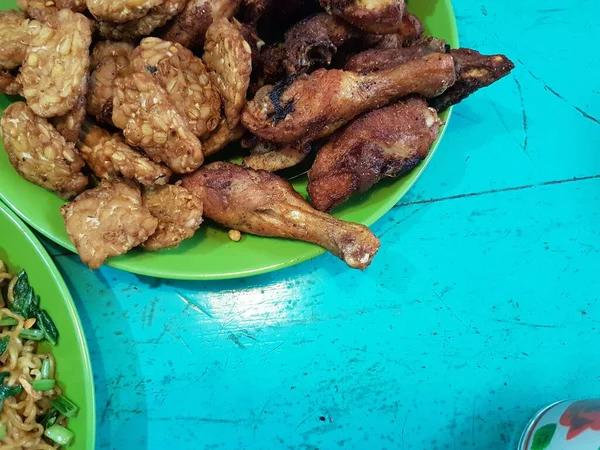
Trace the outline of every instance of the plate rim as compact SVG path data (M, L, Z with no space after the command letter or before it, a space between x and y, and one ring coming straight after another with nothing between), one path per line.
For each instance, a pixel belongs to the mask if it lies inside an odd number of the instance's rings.
M76 334L83 352L84 365L87 375L84 382L88 387L85 393L86 401L91 407L91 411L85 427L87 433L91 432L91 436L88 436L90 443L89 449L95 449L96 439L96 405L94 379L89 349L83 328L82 322L71 294L60 272L49 254L39 239L33 233L24 221L7 205L0 201L0 215L4 215L10 221L20 230L38 254L45 267L47 268L60 293L65 300L67 310L76 326Z

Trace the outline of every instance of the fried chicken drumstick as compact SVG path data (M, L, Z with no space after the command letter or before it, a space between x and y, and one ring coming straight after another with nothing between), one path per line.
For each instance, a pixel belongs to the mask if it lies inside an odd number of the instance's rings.
M306 143L329 135L361 113L383 106L392 101L410 94L419 94L427 98L439 95L455 82L455 67L453 58L447 54L432 53L390 69L370 74L358 74L353 72L338 70L320 70L274 86L266 86L259 91L254 99L247 105L242 117L242 123L255 135L264 140L285 144L296 142Z
M321 5L330 13L340 17L352 24L366 31L381 34L389 34L398 32L402 27L401 23L405 9L405 0L371 0L367 1L361 0L320 0Z
M256 235L295 239L314 243L328 250L345 261L350 267L364 269L370 264L380 245L379 241L368 228L358 224L343 222L328 215L315 210L285 181L279 177L268 172L248 169L229 163L217 162L204 167L183 179L183 186L199 197L204 204L204 215L229 228Z
M385 177L396 177L411 170L428 155L431 145L437 137L441 123L434 109L429 108L425 99L412 97L387 107L373 111L357 119L342 131L335 135L321 148L309 173L308 191L313 205L317 210L328 211L348 200L354 193L366 191Z

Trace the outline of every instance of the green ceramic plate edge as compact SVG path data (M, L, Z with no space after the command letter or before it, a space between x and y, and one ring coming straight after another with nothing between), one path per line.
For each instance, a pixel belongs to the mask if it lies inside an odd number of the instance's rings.
M53 347L46 344L43 351L52 351L57 360L57 380L65 391L65 395L76 403L80 409L77 417L70 419L69 427L76 435L74 443L69 449L93 450L95 446L95 404L93 378L88 349L79 317L68 289L46 250L29 229L14 213L0 203L0 258L4 260L11 271L16 272L22 269L26 269L33 287L41 299L41 306L48 311L55 322L60 333L58 345Z
M211 224L202 227L195 237L185 242L177 249L152 253L135 250L126 255L107 261L109 266L137 274L167 279L200 280L232 279L265 273L291 266L313 258L323 253L322 249L310 244L279 239L245 236L240 243L231 243L225 230ZM30 225L42 234L66 249L74 252L74 248L65 230L59 209L63 202L55 195L22 179L10 165L5 152L0 152L0 198ZM347 204L333 212L340 219L371 225L388 212L409 190L423 172L432 158L442 137L448 126L451 110L440 115L447 123L426 160L405 177L384 181L367 193L356 196ZM409 2L409 9L424 21L428 33L444 39L454 48L458 47L458 35L451 0L421 0ZM306 179L302 178L292 184L301 194L306 195ZM18 98L0 95L0 111ZM15 8L15 0L2 1L1 9Z

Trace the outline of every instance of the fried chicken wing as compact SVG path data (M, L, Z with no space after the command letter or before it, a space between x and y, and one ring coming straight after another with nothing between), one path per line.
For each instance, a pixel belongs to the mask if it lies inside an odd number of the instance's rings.
M156 162L163 162L175 173L190 173L202 165L204 159L201 144L197 137L187 128L187 120L180 113L170 99L167 91L157 84L150 75L144 72L133 72L117 79L115 85L113 103L113 123L122 130L127 142L133 146L142 148L147 155Z
M106 21L102 21L98 22L98 32L107 39L119 41L126 41L137 40L140 38L148 36L155 30L161 27L182 11L188 0L164 0L164 2L149 11L146 15L141 18L122 23L117 23Z
M230 128L225 119L222 119L217 128L209 137L201 141L203 151L205 156L209 156L218 152L224 148L229 144L242 138L245 131L243 127L238 124L235 128Z
M208 72L201 59L197 57L189 50L179 44L157 38L152 37L143 39L132 55L131 68L136 71L148 73L155 81L167 91L173 104L178 108L182 116L187 119L188 127L195 135L202 138L207 136L218 126L221 116L221 99L209 76Z
M328 211L346 201L355 193L365 191L385 177L396 177L412 169L428 155L431 146L437 137L441 123L434 109L429 108L425 99L413 97L369 113L357 119L330 139L319 151L309 174L308 190L312 204L317 210Z
M405 8L405 0L320 0L321 5L330 13L340 17L352 24L366 31L381 34L389 34L398 32L401 28L401 23Z
M203 221L203 205L200 199L185 188L175 185L165 185L145 189L142 196L143 204L158 221L158 226L155 232L143 245L145 249L153 251L168 248L175 248L184 240L192 237Z
M97 20L118 23L122 23L142 18L149 13L150 10L164 3L164 0L112 0L108 1L104 0L87 0L86 3L90 12Z
M364 269L370 264L380 245L379 240L364 226L339 220L313 209L286 181L275 175L265 171L257 171L232 164L219 162L210 164L183 179L183 186L203 200L205 216L226 227L252 234L301 240L319 245L344 260L350 267Z
M84 123L80 135L80 140L77 145L81 155L95 175L101 179L113 180L123 177L135 180L144 186L157 185L163 185L167 183L172 174L171 170L164 166L154 162L125 143L119 135L112 135L107 131L90 123Z
M165 40L176 42L187 48L200 48L204 45L206 33L213 21L222 18L231 19L239 8L241 0L189 0L184 10L180 13L169 23L164 28L159 35Z
M26 58L21 69L19 80L23 86L23 94L32 110L41 117L63 116L75 107L81 95L85 95L87 83L87 74L90 62L89 49L91 43L92 33L91 22L81 14L64 9L50 17L33 37L27 51Z
M445 92L429 101L430 105L439 111L442 111L453 105L457 104L481 88L488 86L509 74L514 67L513 62L503 55L485 56L474 50L464 48L453 50L450 53L455 61L457 73L457 80L455 84Z
M64 199L71 198L87 188L88 178L81 171L85 164L77 152L73 144L66 141L47 120L38 116L23 102L16 102L9 106L0 120L0 128L2 132L4 147L11 163L22 177L35 184L55 192Z
M112 41L102 41L95 46L91 56L91 63L94 68L90 75L89 88L86 100L86 106L87 114L95 117L98 121L112 125L112 116L114 83L117 78L125 73L129 66L134 47L128 43L123 43Z
M418 17L410 13L405 13L403 17L398 30L393 34L386 34L382 35L380 40L375 47L380 49L393 48L398 48L410 45L418 40L422 39L424 32L424 26Z
M79 254L82 261L92 269L97 269L109 258L121 255L146 241L155 231L158 225L158 221L142 203L142 198L140 190L134 183L121 180L108 181L104 179L97 188L88 190L81 194L72 202L62 206L61 211L67 231Z
M263 88L247 106L243 113L242 122L249 131L264 140L285 144L297 142L306 143L329 135L361 113L383 106L394 100L410 94L419 94L426 97L432 97L442 93L455 82L454 61L450 55L433 53L390 69L364 75L346 71L321 69L309 75L304 75L277 85Z
M212 23L206 34L205 52L203 58L213 81L223 101L225 115L229 128L233 129L238 125L242 111L246 103L246 97L252 70L252 53L249 45L244 38L238 23L232 23L224 17Z
M17 80L17 76L10 72L6 71L0 71L0 93L11 95L16 95L22 93L22 87L21 83Z
M33 35L37 33L41 27L41 23L34 20L27 19L25 13L21 11L11 10L7 11L0 11L0 70L10 70L15 69L21 66L26 56L27 50Z
M364 51L355 55L348 60L345 66L345 70L361 73L369 73L392 68L399 65L431 53L447 53L448 48L446 42L442 40L434 38L427 38L408 47L391 48L385 49L375 48Z
M296 145L292 144L283 147L279 147L275 145L270 145L267 143L261 142L253 149L251 154L243 159L244 166L257 170L265 170L269 172L275 172L296 166L306 159L311 150L311 146L307 144Z

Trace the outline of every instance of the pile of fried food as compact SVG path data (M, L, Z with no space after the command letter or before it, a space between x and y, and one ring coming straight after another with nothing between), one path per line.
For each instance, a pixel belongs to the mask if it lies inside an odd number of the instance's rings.
M442 40L425 36L421 21L406 11L405 0L45 0L17 0L21 11L0 11L0 91L25 97L7 108L0 122L5 149L13 166L24 178L71 201L60 209L70 236L83 262L96 269L108 259L140 246L151 251L175 247L194 234L206 217L234 231L252 234L302 240L323 246L354 268L366 269L381 244L367 227L334 219L328 212L386 177L396 177L410 170L426 157L443 124L436 114L508 74L514 66L504 55L485 56L468 49L452 49ZM316 158L308 174L309 203L284 179L273 173L299 164L316 152ZM247 150L241 167L212 156L233 142Z

